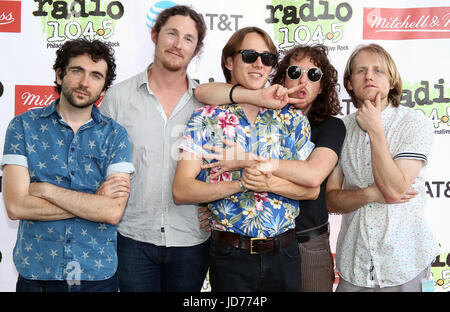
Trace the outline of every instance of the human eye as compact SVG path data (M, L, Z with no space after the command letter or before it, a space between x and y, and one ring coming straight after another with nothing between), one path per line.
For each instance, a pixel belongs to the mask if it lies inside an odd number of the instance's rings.
M93 79L96 80L97 80L97 81L102 79L102 76L99 74L92 74Z
M68 72L70 74L76 76L78 76L82 74L82 69L77 67L73 67L75 68L70 68Z

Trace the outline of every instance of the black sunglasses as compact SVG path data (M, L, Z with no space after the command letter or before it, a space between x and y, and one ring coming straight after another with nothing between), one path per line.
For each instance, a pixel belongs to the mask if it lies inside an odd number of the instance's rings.
M275 66L277 63L277 55L272 53L268 52L259 53L254 50L240 50L236 53L241 53L243 62L251 64L255 62L260 55L262 63L266 66Z
M299 80L302 75L304 71L301 67L294 65L290 65L286 70L287 75L289 79L294 80ZM321 70L318 68L313 67L313 68L308 69L307 74L307 78L312 82L318 82L321 78L323 74Z

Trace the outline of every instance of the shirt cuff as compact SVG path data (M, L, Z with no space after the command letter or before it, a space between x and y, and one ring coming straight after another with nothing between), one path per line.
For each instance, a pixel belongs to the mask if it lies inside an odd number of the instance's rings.
M5 154L7 155L3 155L2 162L1 160L0 168L3 169L4 165L17 165L22 166L28 168L28 164L27 157L22 155L12 154Z
M106 176L109 176L116 173L128 173L132 176L135 172L135 168L132 163L126 162L119 162L121 163L116 163L111 165L107 168L107 172Z

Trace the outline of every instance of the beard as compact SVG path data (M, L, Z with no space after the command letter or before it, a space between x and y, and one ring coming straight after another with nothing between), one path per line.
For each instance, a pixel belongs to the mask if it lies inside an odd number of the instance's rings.
M83 109L88 107L92 105L97 102L97 101L100 97L101 92L98 94L93 95L88 91L82 88L75 88L71 89L63 84L61 92L67 100L67 101L71 106L79 109ZM87 94L88 95L86 99L84 100L80 100L75 93L75 91L81 91Z
M162 62L163 67L169 71L174 72L178 71L183 68L183 64L180 62L172 62L167 60L163 60L163 64Z

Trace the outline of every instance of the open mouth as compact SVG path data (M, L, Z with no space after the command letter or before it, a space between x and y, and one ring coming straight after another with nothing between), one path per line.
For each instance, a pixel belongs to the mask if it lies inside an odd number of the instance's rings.
M252 77L259 78L263 77L262 76L262 74L253 72L248 74Z
M297 91L297 97L300 99L304 99L306 96L307 95L305 90L301 90Z

